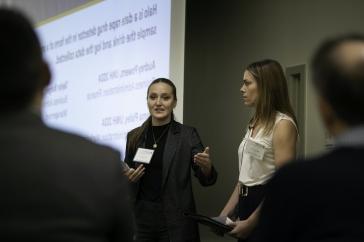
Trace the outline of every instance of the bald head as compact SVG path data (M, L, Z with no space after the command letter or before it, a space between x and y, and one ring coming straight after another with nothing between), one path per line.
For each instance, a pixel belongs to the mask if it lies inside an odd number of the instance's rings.
M355 34L357 35L347 35L332 39L325 42L319 47L315 54L312 62L313 82L319 94L330 106L340 120L350 126L364 124L364 40L364 36Z
M342 71L346 73L348 75L363 75L364 71L363 66L364 68L364 42L360 41L348 41L341 44L337 47L337 48L333 50L333 57L332 55L333 60L337 62L338 67L342 68Z

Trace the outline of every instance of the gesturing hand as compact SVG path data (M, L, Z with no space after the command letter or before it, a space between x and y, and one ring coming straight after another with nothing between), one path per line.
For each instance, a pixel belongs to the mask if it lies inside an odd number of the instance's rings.
M211 172L212 163L211 163L209 151L210 148L208 147L206 147L204 151L196 154L195 156L194 154L194 160L195 164L199 166L204 174L207 176L209 176Z
M129 170L125 172L125 175L128 177L129 181L133 182L137 182L144 174L145 168L141 163L137 168L137 169L130 168Z

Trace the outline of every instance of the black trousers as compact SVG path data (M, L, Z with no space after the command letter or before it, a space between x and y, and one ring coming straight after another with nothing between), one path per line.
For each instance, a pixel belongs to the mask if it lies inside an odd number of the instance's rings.
M246 187L242 185L243 187L241 190L239 197L238 210L238 215L240 220L244 220L248 218L255 210L263 200L263 199L265 195L265 185L260 185L248 187ZM253 230L252 234L247 238L245 239L240 239L237 241L242 242L248 242L252 240L254 236L255 231Z
M136 229L136 242L168 242L170 241L166 222L163 211L162 204L143 200L138 200L135 207Z

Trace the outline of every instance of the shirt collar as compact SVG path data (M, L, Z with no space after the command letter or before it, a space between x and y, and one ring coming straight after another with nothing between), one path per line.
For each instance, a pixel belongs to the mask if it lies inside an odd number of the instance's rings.
M360 125L350 129L337 137L335 141L335 146L339 147L344 146L355 147L360 146L364 146L364 125Z

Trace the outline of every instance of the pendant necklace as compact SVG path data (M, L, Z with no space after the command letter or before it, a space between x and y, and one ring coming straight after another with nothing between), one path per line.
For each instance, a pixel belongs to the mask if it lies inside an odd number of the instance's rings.
M153 126L151 126L152 130L152 134L153 140L154 142L153 147L155 150L158 146L157 144L159 141L161 139L168 129L169 125L163 130L163 131L160 136L156 139L155 138L154 132L153 130Z

